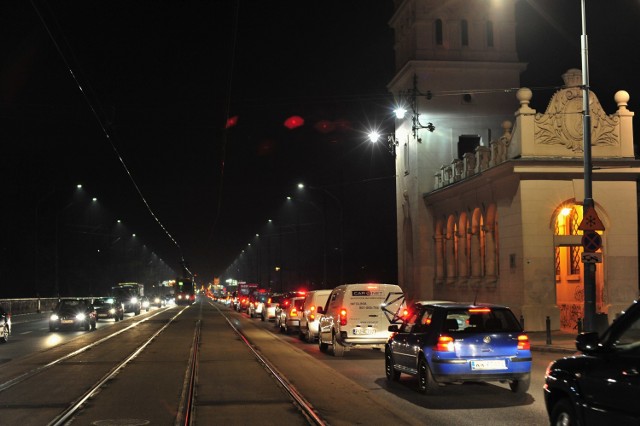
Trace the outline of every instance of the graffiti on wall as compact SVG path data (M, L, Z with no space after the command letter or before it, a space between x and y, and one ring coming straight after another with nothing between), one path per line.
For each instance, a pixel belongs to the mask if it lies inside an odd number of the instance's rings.
M560 325L561 329L568 330L577 330L578 319L583 318L583 304L560 304Z

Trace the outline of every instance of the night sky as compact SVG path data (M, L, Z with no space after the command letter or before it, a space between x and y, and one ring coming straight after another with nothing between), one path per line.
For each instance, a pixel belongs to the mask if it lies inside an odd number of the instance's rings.
M0 116L3 219L0 229L0 279L24 283L19 290L4 290L7 295L51 294L56 248L66 270L87 269L77 282L96 282L89 287L96 293L115 279L98 259L74 253L113 248L122 242L108 224L116 219L177 273L183 258L203 282L221 274L256 237L271 218L279 225L276 239L297 229L297 245L289 248L297 263L316 283L321 277L322 243L325 237L329 282L338 280L341 244L345 281L397 281L394 159L383 145L370 145L365 134L372 127L392 131L392 99L385 88L394 75L393 34L387 24L393 13L392 0L353 0L305 2L279 1L33 1L0 3ZM580 1L517 1L519 60L529 63L521 83L530 87L561 86L560 74L580 64ZM591 86L609 114L614 111L613 93L621 88L631 92L630 110L635 108L640 67L637 52L640 3L630 0L608 3L587 1ZM100 212L88 219L81 204L70 204L78 182L89 196L97 196ZM534 92L533 107L544 110L552 90ZM305 125L291 130L283 125L290 116L302 116ZM295 191L300 180L320 190ZM237 117L237 124L224 130L229 117ZM299 198L293 211L287 195ZM340 218L345 229L341 240L339 232Z

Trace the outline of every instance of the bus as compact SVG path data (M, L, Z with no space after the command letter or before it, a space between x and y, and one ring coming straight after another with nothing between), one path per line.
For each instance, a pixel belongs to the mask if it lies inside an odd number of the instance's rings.
M194 303L196 298L195 294L195 290L193 281L189 278L178 278L175 283L174 292L175 303L178 305L188 305Z

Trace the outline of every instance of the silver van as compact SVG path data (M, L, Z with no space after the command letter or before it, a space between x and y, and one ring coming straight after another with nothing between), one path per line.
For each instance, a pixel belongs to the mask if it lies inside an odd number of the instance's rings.
M307 342L314 342L318 336L319 326L318 315L317 311L318 307L324 308L332 289L322 289L320 290L313 290L307 293L304 301L302 313L300 320L300 339L301 339Z
M355 348L363 348L382 349L387 341L391 334L388 330L390 324L399 323L399 318L404 308L404 293L398 285L392 284L364 283L360 284L347 284L341 285L332 290L325 307L316 311L320 314L318 339L320 351L326 352L331 345L334 356L339 357L343 356L345 351Z

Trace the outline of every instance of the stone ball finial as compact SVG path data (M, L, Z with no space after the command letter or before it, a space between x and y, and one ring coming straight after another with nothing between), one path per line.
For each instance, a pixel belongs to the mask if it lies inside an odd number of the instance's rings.
M512 122L508 120L506 120L502 122L501 126L505 132L509 132L512 127Z
M516 98L517 98L521 105L528 105L530 101L532 98L532 92L529 88L523 87L518 90L516 94Z
M570 69L562 75L562 78L566 87L573 87L582 85L582 73L580 69L574 68Z
M622 90L615 92L614 99L616 103L619 108L623 107L626 107L630 98L629 92Z

